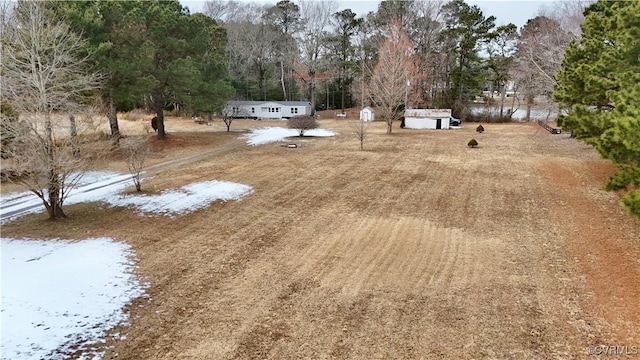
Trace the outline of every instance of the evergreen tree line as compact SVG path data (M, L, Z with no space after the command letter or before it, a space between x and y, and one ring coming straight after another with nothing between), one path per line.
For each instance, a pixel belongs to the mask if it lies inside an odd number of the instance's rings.
M219 113L229 99L266 100L308 100L318 109L343 109L356 105L381 105L386 83L396 87L388 105L388 133L399 110L408 107L452 108L455 117L469 116L469 102L484 94L498 94L501 118L511 116L504 108L509 86L529 110L537 99L551 99L563 105L566 113L558 119L559 124L578 138L594 145L599 152L621 168L606 187L628 191L623 200L633 213L640 214L640 126L639 122L640 74L640 2L599 1L583 9L585 2L559 2L555 8L534 18L518 30L514 24L496 26L494 16L485 16L480 9L461 0L382 1L376 10L360 18L350 9L339 11L333 1L281 1L273 5L224 1L207 1L204 13L191 13L177 1L92 1L50 1L2 3L3 59L3 83L4 93L15 93L15 99L25 98L20 78L39 73L42 80L56 85L46 92L53 102L25 102L23 109L34 103L49 111L61 110L72 92L75 103L98 101L105 105L111 127L111 137L116 144L119 138L117 112L143 107L155 112L159 139L164 138L163 112L176 109L190 114ZM44 48L30 50L6 35L24 32L35 7L42 9L57 31L51 38L78 44L68 48L79 64L87 64L94 75L81 86L71 75L50 76L40 68L39 60L22 56L33 50L55 59L57 54ZM383 79L395 62L379 57L403 54L402 79ZM3 143L5 122L16 118L14 105L2 95ZM36 43L28 34L24 43ZM64 57L67 68L75 63ZM22 64L32 66L20 73ZM64 27L74 36L64 36ZM405 83L405 96L399 96ZM389 44L391 36L399 40Z

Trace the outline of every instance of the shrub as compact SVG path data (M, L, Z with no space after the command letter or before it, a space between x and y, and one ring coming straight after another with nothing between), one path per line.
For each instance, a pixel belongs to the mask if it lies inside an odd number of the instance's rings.
M626 194L622 199L623 204L625 205L632 215L633 214L640 221L640 190L634 190Z
M304 136L305 131L317 128L320 126L314 117L308 116L297 116L295 117L291 117L288 121L288 127L291 129L296 129L299 133L300 137Z
M640 185L640 168L636 167L628 166L621 166L618 172L611 176L605 186L605 190L617 190L624 189L628 187L633 186Z
M468 146L474 148L476 146L478 146L478 142L474 139L472 139L468 142Z
M478 133L482 133L484 131L484 127L480 124L476 129L476 130Z

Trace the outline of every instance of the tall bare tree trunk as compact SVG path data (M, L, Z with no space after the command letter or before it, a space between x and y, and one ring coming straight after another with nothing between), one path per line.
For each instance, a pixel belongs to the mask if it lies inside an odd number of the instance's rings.
M156 100L155 107L157 122L158 129L157 130L157 137L159 140L163 140L166 138L165 133L164 121L163 112L163 105L160 101ZM156 97L157 99L160 97Z
M61 197L60 199L62 185L60 181L60 175L53 167L50 171L50 176L48 190L48 205L46 201L44 204L46 209L50 220L55 220L68 217L63 211L61 205Z
M55 145L53 135L53 131L51 115L47 113L45 121L45 151L47 155L47 160L49 169L48 174L49 177L47 191L48 189L48 205L46 201L43 201L50 220L54 220L66 217L61 208L60 193L61 189L60 176L56 170L55 157Z
M309 97L312 109L311 111L313 115L315 112L315 71L311 72L310 73L310 77L311 75L309 87L310 89L310 95Z
M342 70L341 68L339 83L340 83L341 99L341 113L345 113L345 93L343 75L344 77L344 66Z
M259 80L258 78L259 83L258 83L260 95L261 96L263 101L266 101L266 95L265 82L265 78L266 70L264 70L261 66L258 71L259 71Z
M501 92L500 97L501 95L500 112L500 120L501 122L503 118L504 104L506 96L506 87L507 86L503 85L501 87Z
M534 103L534 96L530 95L527 95L526 108L526 121L530 121L531 110Z
M285 83L284 65L284 61L281 61L281 83L283 92L284 100L287 101L287 93Z
M77 134L77 125L76 120L73 114L71 114L70 116L69 114L70 128L70 133L72 152L73 156L77 158L78 157L80 156L80 152L79 141Z
M118 122L117 115L117 111L115 103L113 99L113 93L112 95L113 90L110 90L109 101L109 108L107 116L109 121L111 132L111 139L113 144L116 145L119 143L120 135Z

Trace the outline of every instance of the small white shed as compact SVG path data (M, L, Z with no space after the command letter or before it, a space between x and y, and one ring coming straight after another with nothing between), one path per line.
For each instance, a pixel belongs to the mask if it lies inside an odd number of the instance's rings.
M368 107L364 107L360 112L360 120L369 122L374 121L375 117L375 114L372 108Z
M449 129L449 124L451 116L451 109L407 109L405 112L405 117L404 122L405 128L416 129Z

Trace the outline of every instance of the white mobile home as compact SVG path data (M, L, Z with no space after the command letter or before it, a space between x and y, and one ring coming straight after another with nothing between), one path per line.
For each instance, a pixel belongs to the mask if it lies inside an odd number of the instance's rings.
M283 101L279 102L271 101L229 101L227 105L223 110L223 114L234 117L239 118L270 119L278 119L289 118L295 116L312 115L312 108L310 102L298 101Z
M451 116L451 109L407 109L405 112L404 127L412 129L448 129Z

